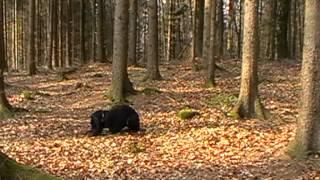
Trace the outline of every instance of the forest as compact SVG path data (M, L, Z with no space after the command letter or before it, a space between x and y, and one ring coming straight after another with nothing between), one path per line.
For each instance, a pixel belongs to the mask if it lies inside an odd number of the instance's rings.
M0 0L0 180L93 179L286 179L320 179L320 1L316 0L97 0Z

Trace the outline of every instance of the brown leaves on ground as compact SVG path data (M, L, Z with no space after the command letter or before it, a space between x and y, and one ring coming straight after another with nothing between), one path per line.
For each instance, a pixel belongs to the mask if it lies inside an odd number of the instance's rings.
M299 64L269 63L261 65L260 72L261 82L259 86L261 97L266 108L273 114L268 121L252 120L245 121L229 119L226 115L239 91L239 62L233 61L227 61L222 65L234 74L218 72L217 87L209 89L204 88L204 72L193 72L191 66L181 65L162 65L161 72L164 80L157 82L142 82L146 70L139 68L129 68L130 76L137 90L148 88L158 88L162 93L141 94L128 98L140 115L143 127L147 131L134 134L124 133L94 137L84 135L89 129L89 115L95 110L108 107L111 103L105 96L111 81L111 70L109 66L98 64L93 64L88 67L68 76L68 80L60 81L53 75L37 75L33 77L17 76L9 75L7 83L11 85L7 89L9 99L14 106L28 109L28 112L20 112L12 119L0 121L0 150L19 162L37 167L59 176L77 179L233 179L309 179L319 177L319 161L293 162L285 158L284 152L289 142L294 136L297 113L297 101L299 90ZM176 113L185 106L197 110L200 114L191 119L181 120ZM21 95L21 91L32 91L32 99L24 99Z

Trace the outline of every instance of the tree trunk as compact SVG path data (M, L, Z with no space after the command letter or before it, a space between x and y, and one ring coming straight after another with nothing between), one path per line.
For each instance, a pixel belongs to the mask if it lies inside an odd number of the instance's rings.
M147 36L147 78L150 80L160 80L161 78L159 70L159 66L158 61L159 61L158 42L158 26L157 5L157 0L151 0L149 1L148 2L148 26L149 28Z
M211 87L215 86L215 69L216 51L216 32L216 0L209 0L211 1L210 8L211 13L210 20L210 34L209 43L210 43L208 51L208 56L207 54L208 60L208 69L206 81L206 85L207 87Z
M0 120L10 118L8 117L12 117L12 108L7 99L5 93L4 77L5 61L6 61L5 57L4 36L4 31L3 12L3 1L0 1Z
M72 48L72 37L71 33L72 25L72 2L73 1L69 0L67 2L67 14L66 31L66 63L66 67L68 67L72 66Z
M130 65L134 65L135 66L137 65L136 52L136 47L137 29L137 0L130 0L129 3L130 3L129 8L129 42L128 57L128 61Z
M299 117L297 123L297 128L295 140L293 142L289 147L288 153L293 157L298 159L305 158L310 153L319 153L320 151L320 80L320 16L319 12L320 6L320 1L316 0L307 0L305 3L305 26L304 43L303 56L301 84L302 89L300 102L301 108L300 106Z
M85 0L80 0L80 62L82 66L85 62L85 39L84 35L85 25L85 9L84 4L85 6Z
M289 54L288 37L288 30L289 16L290 0L283 0L279 1L279 13L278 17L279 29L277 35L277 40L278 44L277 49L278 58L288 58Z
M133 89L132 84L129 80L127 71L128 45L128 11L129 5L128 1L124 0L117 0L115 3L115 16L114 33L113 54L112 73L111 94L113 101L118 102L123 102L125 99L125 93L129 92Z
M258 85L257 81L258 77L257 71L258 49L259 47L258 42L258 30L257 25L258 11L258 0L246 0L244 10L245 10L244 17L244 31L242 63L242 67L241 82L240 92L238 102L234 108L230 113L231 116L238 118L258 118L265 119L264 109L259 99L258 90Z
M36 70L35 55L35 18L35 0L29 0L29 32L28 30L29 36L28 54L28 66L27 70L29 75L33 75L36 74ZM38 48L40 48L39 46Z
M36 169L20 164L10 158L4 154L0 152L0 163L1 161L0 168L0 179L8 180L13 179L11 180L18 179L23 179L42 180L56 180L60 179L60 178L44 173Z
M103 14L104 10L104 1L102 0L97 0L97 18L96 16L97 24L97 60L100 62L105 62L104 42L104 29L103 31L104 23L104 18Z
M210 39L211 21L211 8L210 10L211 4L211 0L205 0L204 11L204 20L203 37L203 46L202 55L204 63L205 64L207 64L208 60L208 55L210 48Z
M220 59L223 57L224 37L224 18L223 7L224 1L222 0L218 0L218 10L217 14L218 18L218 27L216 27L218 40L217 54Z
M196 5L195 12L195 29L196 34L195 39L195 57L202 57L203 42L204 20L204 0L194 0Z

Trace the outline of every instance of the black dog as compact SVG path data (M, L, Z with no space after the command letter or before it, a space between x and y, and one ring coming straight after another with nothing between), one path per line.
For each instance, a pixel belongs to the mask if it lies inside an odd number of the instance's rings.
M134 109L127 105L120 105L112 107L110 110L99 110L95 112L91 115L91 132L93 136L96 136L100 134L104 128L108 128L111 133L117 133L121 131L124 127L128 127L129 132L130 131L134 131L135 132L140 130L140 122L139 117L137 113Z

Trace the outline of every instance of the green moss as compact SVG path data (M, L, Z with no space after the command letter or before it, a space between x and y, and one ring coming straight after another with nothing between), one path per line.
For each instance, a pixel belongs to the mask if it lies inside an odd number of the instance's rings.
M291 158L299 160L302 160L307 158L309 153L303 145L296 140L292 140L294 141L290 142L286 151L286 154L290 156Z
M213 81L209 80L207 80L204 86L206 87L204 88L212 88L216 86L216 85Z
M0 162L2 162L0 165L0 179L13 179L32 180L56 180L60 179L60 178L47 174L38 170L34 168L29 167L18 163L11 159L5 155L1 153L0 154Z
M229 112L228 112L227 116L228 116L234 119L240 119L241 118L239 112L238 114L237 110L233 109L235 110L233 110Z
M158 94L162 93L159 89L150 87L146 87L148 88L144 88L141 92L142 94L149 95Z
M33 100L34 98L34 93L31 91L30 91L24 90L26 91L22 91L20 95L23 99L28 100Z
M193 118L195 115L199 115L200 113L192 109L188 108L185 108L181 110L178 112L178 117L179 117L184 120Z
M136 154L144 152L146 152L146 149L142 143L134 142L132 144L131 142L128 146L127 152L130 153Z
M222 93L223 94L218 94L213 97L206 102L207 104L212 106L221 108L232 107L237 101L237 97L235 95Z
M265 109L258 98L257 98L255 102L255 110L256 118L260 119L264 120L262 119L267 119L266 115L266 111Z
M9 109L6 107L2 105L0 107L0 120L3 119L7 119L13 117L13 112Z

